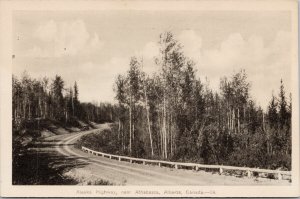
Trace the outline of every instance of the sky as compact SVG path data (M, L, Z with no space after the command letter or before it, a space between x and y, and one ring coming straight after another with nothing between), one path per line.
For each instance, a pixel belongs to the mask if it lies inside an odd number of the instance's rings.
M182 44L185 55L189 57L196 62L197 75L201 81L209 80L209 85L214 91L218 91L221 77L230 76L241 69L245 69L251 84L251 95L254 101L265 109L270 101L272 94L277 95L279 91L280 79L283 79L287 94L291 89L291 32L290 13L281 11L171 11L106 10L102 11L16 11L13 16L13 53L15 57L13 61L13 73L19 77L26 70L32 77L37 78L46 76L52 78L58 73L65 81L66 87L71 86L77 81L79 88L79 99L83 102L114 102L113 84L118 74L124 73L128 70L130 57L134 56L143 57L144 61L144 69L147 73L151 74L158 70L152 58L158 54L158 42L160 33L171 31L177 40Z

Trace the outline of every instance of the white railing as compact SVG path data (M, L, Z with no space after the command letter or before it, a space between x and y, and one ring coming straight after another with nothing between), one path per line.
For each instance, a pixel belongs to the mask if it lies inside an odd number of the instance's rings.
M92 150L83 146L82 145L82 149L84 152L91 153L94 155L101 156L120 161L128 161L131 163L141 163L145 165L150 163L152 164L156 164L161 167L162 166L167 166L173 167L177 169L184 167L188 167L196 170L197 172L200 168L205 169L217 169L221 175L225 170L231 170L247 172L246 173L249 178L253 175L253 172L259 173L272 174L276 174L278 180L282 180L284 175L285 176L291 176L291 171L272 170L244 167L225 166L223 165L208 165L193 163L172 162L168 161L156 160L137 158L125 156L116 155L100 152Z

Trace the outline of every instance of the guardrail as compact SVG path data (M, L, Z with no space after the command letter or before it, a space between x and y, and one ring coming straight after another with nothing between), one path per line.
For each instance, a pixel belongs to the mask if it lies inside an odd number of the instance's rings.
M277 180L282 180L284 175L285 176L291 176L291 171L272 170L244 167L225 166L223 165L207 165L195 163L190 163L174 162L159 160L154 160L138 158L110 154L101 152L95 151L86 147L82 146L82 149L84 152L91 153L94 155L100 156L121 161L128 161L131 163L141 163L144 165L151 163L149 164L155 164L159 166L160 167L164 166L168 166L177 169L185 167L191 168L196 170L197 171L200 169L214 169L218 170L220 174L224 173L226 169L227 170L231 170L240 171L246 172L246 174L249 178L252 177L254 172L259 173L269 174L273 174L277 175Z

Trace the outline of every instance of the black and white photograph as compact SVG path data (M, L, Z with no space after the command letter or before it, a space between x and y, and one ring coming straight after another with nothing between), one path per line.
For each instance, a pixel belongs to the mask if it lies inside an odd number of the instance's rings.
M11 161L10 186L28 188L34 185L46 185L57 186L72 185L75 189L72 196L106 196L110 197L125 196L184 196L213 197L218 195L215 186L235 187L236 193L242 195L244 186L258 188L256 194L265 192L260 188L288 189L299 183L299 161L299 130L298 70L297 59L297 24L297 1L278 1L275 5L279 9L187 9L181 1L153 2L157 7L170 5L170 9L148 9L144 1L114 2L123 9L112 9L113 5L103 0L109 5L107 9L56 9L15 9L11 11L11 50L10 54L11 72L7 78L11 83L7 86L11 103L9 115L5 114L12 131L1 132L1 138L9 134L11 139L2 139L1 143L10 141ZM201 7L203 1L187 1L189 6ZM194 187L183 190L175 187ZM1 106L10 105L3 100ZM271 6L270 1L260 1ZM124 187L120 193L115 190ZM149 189L154 186L161 189ZM299 193L299 189L290 194ZM239 3L248 1L235 1Z

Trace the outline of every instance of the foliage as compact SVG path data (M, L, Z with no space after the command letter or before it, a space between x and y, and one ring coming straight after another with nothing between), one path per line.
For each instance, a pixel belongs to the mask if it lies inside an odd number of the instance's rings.
M263 168L280 168L291 169L290 157L291 153L291 131L290 127L291 119L291 105L286 102L284 87L282 80L278 99L273 96L267 111L256 105L250 95L251 85L247 79L246 70L241 70L235 73L230 77L222 77L220 83L220 93L214 92L210 89L208 83L204 83L196 77L195 63L184 55L181 45L170 31L160 35L158 44L160 48L160 55L154 58L154 62L160 69L160 73L149 76L142 71L144 60L133 57L129 64L130 68L127 74L119 75L115 84L116 97L122 110L119 117L118 130L122 153L129 155L135 154L135 150L142 149L146 151L144 157L148 157L181 161L190 161L211 164L217 164L258 167Z

